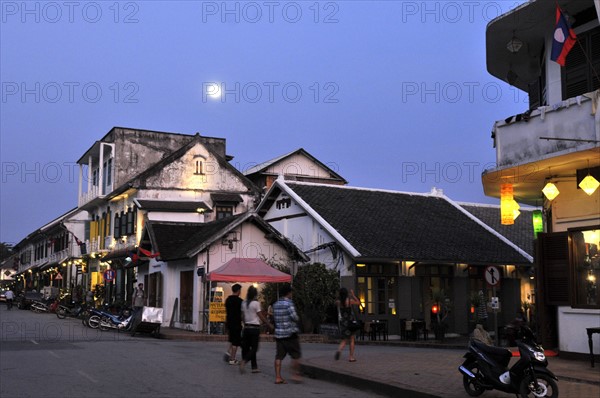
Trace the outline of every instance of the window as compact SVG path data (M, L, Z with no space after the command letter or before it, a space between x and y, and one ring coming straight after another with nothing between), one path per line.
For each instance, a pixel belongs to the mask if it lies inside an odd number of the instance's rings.
M570 260L572 280L572 296L571 294L572 307L589 308L600 308L600 299L598 289L598 280L600 277L600 255L599 251L600 241L600 226L585 229L569 230L570 240Z
M358 276L357 281L357 295L367 314L372 315L393 315L395 310L395 305L390 307L390 303L395 302L394 297L395 277Z
M231 206L217 206L216 209L216 219L218 220L223 218L228 217L233 215L233 207Z
M204 175L203 165L203 161L207 158L201 155L194 155L194 174L197 175Z
M115 239L120 237L121 235L121 231L120 226L121 226L120 222L121 218L119 214L117 213L115 214L114 225L114 237Z
M135 226L135 214L133 208L131 210L130 208L126 214L127 215L126 234L129 235L133 234L135 231L134 224Z
M92 174L92 185L94 186L98 186L98 184L99 174L98 169L95 169Z
M600 26L589 31L578 34L577 39L578 44L573 47L567 56L565 66L563 69L563 100L577 96L600 88L600 81L596 71L600 70Z
M106 192L109 192L112 182L112 158L108 158L104 163L103 167L104 187L106 188Z
M126 213L122 211L120 217L120 236L127 235L127 218Z

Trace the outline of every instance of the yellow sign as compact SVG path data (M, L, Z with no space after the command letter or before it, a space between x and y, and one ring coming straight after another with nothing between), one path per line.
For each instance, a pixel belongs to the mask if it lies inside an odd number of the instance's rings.
M226 313L225 304L222 302L212 302L210 303L209 312L209 322L225 322L226 320Z

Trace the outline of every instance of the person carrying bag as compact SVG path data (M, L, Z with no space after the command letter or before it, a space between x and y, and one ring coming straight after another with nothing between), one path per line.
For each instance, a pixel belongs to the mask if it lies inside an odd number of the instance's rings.
M357 362L354 356L355 346L355 336L357 332L361 330L364 326L361 321L357 319L353 307L355 305L360 305L360 302L351 289L349 294L347 288L341 288L339 294L339 299L336 303L338 311L338 315L339 327L342 340L334 356L335 360L339 360L342 351L348 343L349 347L349 362Z

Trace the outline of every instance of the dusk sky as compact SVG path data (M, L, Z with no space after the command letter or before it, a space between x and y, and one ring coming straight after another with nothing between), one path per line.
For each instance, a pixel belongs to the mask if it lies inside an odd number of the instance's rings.
M0 209L0 241L15 244L40 227L77 206L77 160L114 126L221 137L227 139L227 153L235 157L231 164L242 170L301 147L342 175L353 186L425 193L437 186L452 200L497 204L499 200L483 196L481 171L493 167L496 158L490 135L494 121L528 110L527 96L486 73L485 28L490 21L523 1L260 1L256 2L188 1L73 1L69 2L1 1L0 62L1 97L0 126L0 159L2 170ZM213 92L212 81L222 88L221 97L207 95Z

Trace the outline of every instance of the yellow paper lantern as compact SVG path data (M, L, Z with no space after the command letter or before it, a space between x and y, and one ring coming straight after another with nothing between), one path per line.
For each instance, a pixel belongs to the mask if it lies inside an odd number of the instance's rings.
M591 195L593 194L600 184L594 177L589 174L579 183L579 186L586 194Z
M556 185L550 182L548 182L542 190L542 191L546 197L550 201L554 199L558 196L560 192L556 186Z

